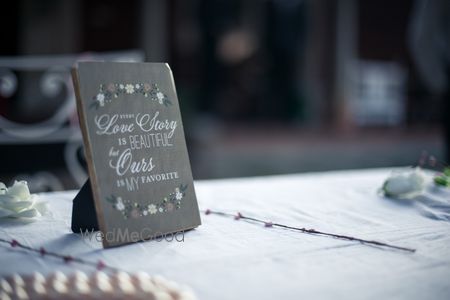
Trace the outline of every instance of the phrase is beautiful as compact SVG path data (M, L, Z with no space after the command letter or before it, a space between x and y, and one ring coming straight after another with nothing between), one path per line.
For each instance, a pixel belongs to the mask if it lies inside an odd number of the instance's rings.
M138 190L140 185L143 184L175 179L179 178L177 170L158 174L151 174L154 170L156 166L152 156L135 159L134 155L136 151L143 149L173 147L172 139L177 128L178 124L176 120L172 120L160 118L160 111L155 111L154 113L120 114L108 114L96 115L94 119L97 135L115 136L114 143L109 149L109 165L115 172L118 177L117 182L117 187L126 187L128 191Z

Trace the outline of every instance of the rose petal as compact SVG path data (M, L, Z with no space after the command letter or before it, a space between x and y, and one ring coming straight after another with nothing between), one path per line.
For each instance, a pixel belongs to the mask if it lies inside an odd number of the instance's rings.
M48 210L47 203L42 201L40 202L36 202L33 207L34 208L38 210L38 211L41 215L45 214Z
M10 217L11 218L32 218L39 215L46 211L46 207L45 202L35 202L35 196L30 194L27 183L26 181L15 181L12 187L11 186L8 190L3 183L0 183L0 218Z
M402 194L410 192L412 187L411 186L408 180L409 179L404 176L397 176L388 180L385 188L390 194L399 195L397 194Z
M10 215L10 217L17 218L31 218L35 217L40 214L39 213L36 208L32 208L32 209L25 210L19 213L15 213L17 214Z
M10 217L9 216L14 214L16 213L10 210L5 209L0 207L0 218Z
M15 197L11 197L10 195L0 195L0 207L6 209L11 210L15 212L19 212L25 209L31 208L33 206L34 202L34 200L32 196L29 200L23 201L21 201Z
M30 198L30 193L26 181L15 181L12 187L9 188L7 192L8 195L14 196L20 199L21 200L26 200Z
M404 172L394 174L385 181L383 188L385 195L391 197L401 199L410 199L422 193L425 187L426 182L424 173L419 169L415 169Z

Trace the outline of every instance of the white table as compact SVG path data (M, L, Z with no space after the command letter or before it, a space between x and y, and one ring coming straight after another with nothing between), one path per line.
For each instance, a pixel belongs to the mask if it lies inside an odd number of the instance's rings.
M0 221L0 238L16 239L24 244L94 261L101 259L108 264L131 272L139 270L162 275L177 282L189 285L200 299L350 299L450 299L450 194L442 191L433 191L415 202L395 201L379 197L377 190L390 171L389 169L351 171L195 182L200 208L234 212L297 226L373 239L417 249L416 253L382 249L356 243L273 228L214 215L202 215L202 226L185 234L184 242L151 241L104 250L99 242L71 233L71 201L76 191L41 194L41 199L48 201L52 214L30 223L7 220ZM14 273L29 274L35 271L49 273L58 270L69 274L77 268L87 272L93 270L86 266L62 263L52 258L44 258L2 245L0 249L0 277Z

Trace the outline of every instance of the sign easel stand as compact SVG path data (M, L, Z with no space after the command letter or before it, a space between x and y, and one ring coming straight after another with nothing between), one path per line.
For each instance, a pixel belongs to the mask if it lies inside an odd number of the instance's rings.
M99 227L96 213L94 203L90 181L89 178L84 184L76 196L73 201L72 220L71 228L74 233L78 233L88 231L98 231Z

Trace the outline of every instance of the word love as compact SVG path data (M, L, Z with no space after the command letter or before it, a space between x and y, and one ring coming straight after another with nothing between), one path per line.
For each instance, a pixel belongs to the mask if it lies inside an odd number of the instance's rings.
M149 114L142 114L138 113L134 119L134 123L124 122L122 121L128 121L119 118L119 114L114 114L112 115L108 114L96 115L94 119L95 124L98 130L96 132L97 135L111 135L133 133L137 126L139 128L145 132L155 132L162 131L167 132L167 137L171 139L177 127L177 121L173 121L166 119L162 120L159 118L160 112L156 111L153 115Z

